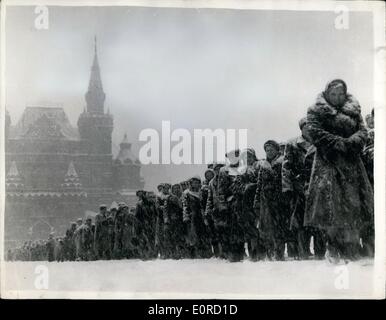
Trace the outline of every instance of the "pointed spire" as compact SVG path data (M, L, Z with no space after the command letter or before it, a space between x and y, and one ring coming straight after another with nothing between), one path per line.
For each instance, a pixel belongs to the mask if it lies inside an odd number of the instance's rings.
M124 144L129 143L128 141L127 134L128 133L125 133L124 136L122 143L126 143Z
M24 187L23 179L20 174L19 172L15 161L12 161L6 177L6 187L8 190L11 189L19 189Z
M7 176L10 177L15 177L19 176L19 174L16 164L15 160L14 162L13 160L9 169L8 174Z
M62 188L69 190L73 190L82 188L82 185L79 178L74 165L73 161L72 160L69 164L69 166L66 174L64 178L64 183L61 184Z
M132 145L129 141L127 135L127 133L125 133L122 141L120 144L120 150L117 156L116 160L118 160L122 163L130 164L133 163L137 163L137 159L131 150L131 145Z
M103 90L103 87L101 79L97 51L97 39L95 35L94 40L94 56L89 82L88 90L86 94L87 111L93 113L104 113L104 108L105 94Z
M120 144L120 149L122 150L126 150L126 149L130 150L131 148L131 144L128 140L127 135L127 133L125 133L122 141Z
M94 55L97 56L97 38L95 34L94 37Z
M77 173L74 166L73 161L71 161L69 165L68 170L66 176L71 177L78 177Z

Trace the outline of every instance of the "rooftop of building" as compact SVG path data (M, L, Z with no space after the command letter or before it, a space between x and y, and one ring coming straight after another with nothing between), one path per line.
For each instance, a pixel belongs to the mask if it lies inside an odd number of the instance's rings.
M56 139L79 140L79 134L77 128L73 127L69 121L64 109L60 107L53 107L27 106L21 117L15 126L10 126L9 137L11 139L40 138L46 139L51 138Z

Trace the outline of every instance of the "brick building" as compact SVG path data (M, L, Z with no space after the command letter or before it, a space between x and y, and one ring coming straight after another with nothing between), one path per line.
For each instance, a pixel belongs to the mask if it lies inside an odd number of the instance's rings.
M97 211L100 203L110 204L114 201L123 201L134 205L135 197L135 190L143 188L144 183L140 173L141 165L131 151L131 145L125 136L120 144L120 150L117 157L113 157L112 146L113 116L104 110L105 94L103 90L97 53L96 44L88 89L85 96L86 107L78 118L77 127L71 125L64 110L57 107L27 107L17 123L12 125L10 117L6 112L5 126L6 150L6 193L5 216L5 236L6 244L13 245L22 241L32 239L45 239L51 231L60 236L68 226L69 222L86 215L86 211Z

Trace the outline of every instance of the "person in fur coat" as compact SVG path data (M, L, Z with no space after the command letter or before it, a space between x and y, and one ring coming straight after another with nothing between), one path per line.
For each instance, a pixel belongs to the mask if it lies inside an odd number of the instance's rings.
M186 240L190 258L210 258L212 254L209 235L207 227L204 222L201 194L201 181L200 177L196 176L189 179L189 188L184 191L182 196L183 216L183 221L186 226L187 233L186 236Z
M282 169L283 157L280 153L280 144L273 140L268 140L264 145L264 149L266 153L266 159L260 161L255 197L254 198L254 209L256 213L258 228L264 250L264 255L270 260L284 260L285 244L289 234L289 208L287 200L282 192Z
M360 155L367 140L367 132L361 114L361 108L358 101L347 91L347 87L344 81L337 79L327 84L325 91L318 95L316 103L307 110L307 128L313 144L316 148L316 152L309 185L306 195L305 226L313 226L327 231L329 255L333 262L338 262L340 258L349 259L356 259L359 240L359 230L366 224L370 224L373 218L373 191Z

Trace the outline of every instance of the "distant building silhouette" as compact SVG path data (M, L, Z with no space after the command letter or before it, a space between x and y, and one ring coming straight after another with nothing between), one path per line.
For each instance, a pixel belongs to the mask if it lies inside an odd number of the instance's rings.
M47 238L49 233L54 231L58 235L63 234L71 221L83 216L86 211L97 211L100 203L110 204L114 201L125 201L133 204L135 197L135 190L143 188L144 183L140 173L141 165L131 151L131 146L125 134L118 155L114 160L112 150L113 116L104 111L105 95L102 84L95 40L95 50L88 89L85 96L86 107L79 117L76 129L71 125L63 109L56 107L27 107L16 125L12 125L8 112L6 112L5 127L6 149L6 186L5 231L6 245L30 239Z

